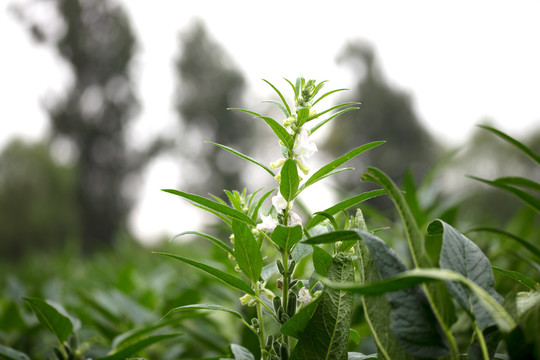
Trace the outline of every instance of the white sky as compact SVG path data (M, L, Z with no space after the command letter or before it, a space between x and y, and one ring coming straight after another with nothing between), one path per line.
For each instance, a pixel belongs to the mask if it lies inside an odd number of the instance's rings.
M140 49L135 65L139 96L143 106L134 134L139 141L174 125L176 120L172 107L172 93L175 87L172 60L177 55L179 34L185 31L195 17L203 19L211 35L221 44L245 74L255 98L266 98L271 94L259 79L264 78L283 86L282 77L295 78L299 75L317 79L330 79L329 87L349 87L353 80L349 71L336 65L335 57L348 41L364 40L374 45L384 73L389 81L410 94L421 120L441 141L456 144L464 141L478 122L487 117L498 127L518 137L540 123L540 1L331 1L294 1L276 0L271 2L202 0L194 1L164 0L157 2L137 0L118 0L127 9L140 41ZM47 128L47 119L39 103L52 93L61 93L69 79L69 74L49 49L35 46L24 29L7 10L9 4L25 0L2 1L0 16L0 44L5 48L0 57L0 100L2 115L0 133L0 149L14 135L38 140ZM155 190L165 187L177 187L178 171L172 160L162 159L152 164L144 186L144 191L133 217L133 223L137 233L144 237L153 237L162 232L184 231L179 218L180 201Z

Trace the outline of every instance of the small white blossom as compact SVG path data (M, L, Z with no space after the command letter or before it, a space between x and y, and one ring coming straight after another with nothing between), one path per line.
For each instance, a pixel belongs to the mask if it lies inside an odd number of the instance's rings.
M309 290L304 287L299 290L298 301L304 303L308 303L314 300L309 291Z
M300 160L300 161L304 162L304 160L311 157L314 153L318 151L316 144L312 142L310 142L309 138L309 134L308 130L302 127L295 142L295 146L293 150L295 158Z
M292 211L290 211L289 214L289 226L303 225L302 224L302 220L298 214Z
M278 193L278 195L272 197L272 203L276 211L280 212L286 209L289 204L285 198L280 194L282 193Z
M257 224L256 229L265 231L272 232L278 224L278 221L270 216L271 215L266 216L262 215L261 216L262 223Z

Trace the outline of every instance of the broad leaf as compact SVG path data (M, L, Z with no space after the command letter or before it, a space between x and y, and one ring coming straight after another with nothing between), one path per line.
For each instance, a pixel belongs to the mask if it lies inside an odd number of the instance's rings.
M335 170L340 166L364 152L376 147L384 143L384 141L376 141L361 146L357 148L350 151L344 155L336 159L324 166L318 170L303 184L299 190L300 191L315 183L325 177L329 173Z
M363 175L363 180L373 182L383 187L392 201L394 202L406 231L409 248L415 267L431 267L431 262L425 250L424 238L413 215L406 202L402 193L397 187L395 183L384 173L378 169L374 168L368 168L368 173Z
M332 256L318 246L314 246L313 249L313 256L312 254L314 268L317 273L321 276L326 277L332 262Z
M274 230L271 236L272 241L282 249L287 250L287 252L302 239L303 234L301 225L297 225L293 227L289 227L281 225L278 225Z
M131 345L119 350L116 352L107 356L98 358L97 360L124 360L140 351L149 346L160 341L178 336L182 334L167 334L165 335L156 335L144 338L138 341Z
M249 350L244 347L240 345L235 344L231 344L230 347L234 357L234 360L255 360L254 356L253 355Z
M188 264L208 273L213 276L225 283L231 286L251 295L255 295L254 291L247 283L240 279L236 277L208 265L189 259L176 255L167 253L159 252L153 252L156 254L170 257Z
M196 235L200 236L209 240L227 252L232 254L234 251L231 247L226 244L221 240L210 235L206 234L196 231L187 231L178 234L174 236L171 240L173 240L184 235Z
M324 288L321 299L314 313L305 329L302 333L299 340L290 357L291 360L341 360L346 357L349 332L352 314L353 300L353 295L338 289ZM354 272L352 261L348 255L344 253L338 253L335 257L328 273L328 279L335 282L352 281L354 277Z
M390 327L398 342L409 354L420 357L437 357L447 355L449 348L446 337L432 309L429 300L421 287L414 287L399 291L386 293L392 310L390 316L392 321ZM382 279L390 278L408 270L392 249L383 241L377 237L367 232L357 230L365 244Z
M29 305L35 314L41 324L48 328L56 337L61 345L63 344L69 337L73 330L73 323L69 317L61 307L53 305L42 299L31 297L22 297Z
M281 327L281 333L285 335L294 337L299 339L306 328L317 308L321 297L320 297L309 303L305 305L292 317Z
M235 209L225 205L208 199L197 195L191 194L177 190L171 189L162 189L162 191L176 195L184 198L195 203L201 205L205 209L209 209L232 219L236 219L251 225L255 225L254 221L246 215L239 211Z
M269 173L272 177L275 176L274 172L267 166L252 158L244 154L243 154L236 150L227 146L212 142L207 141L207 143L212 144L230 152L244 159L257 165L262 168Z
M258 244L249 228L245 223L233 220L232 228L235 239L234 250L234 255L239 267L246 276L253 282L258 281L261 274L263 264L261 251Z
M345 210L358 204L371 198L384 194L385 190L380 189L367 192L357 195L340 202L333 206L324 210L324 212L334 215L341 211ZM316 215L310 220L306 226L306 231L311 229L321 222L325 220L325 217L321 215Z
M281 172L280 194L288 201L293 200L298 190L299 182L298 172L296 163L290 158L284 162Z
M25 354L14 349L5 346L0 344L0 358L4 360L30 360L30 358Z
M494 286L495 281L490 262L478 246L451 226L440 220L436 220L427 227L430 234L442 234L443 240L439 264L442 269L447 269L452 270L471 280L486 291L495 299L501 302L502 300L501 296L495 291ZM479 301L470 289L460 283L448 282L447 285L449 290L457 301L470 313L473 314L481 329L484 329L495 324L494 321L485 308L479 304Z

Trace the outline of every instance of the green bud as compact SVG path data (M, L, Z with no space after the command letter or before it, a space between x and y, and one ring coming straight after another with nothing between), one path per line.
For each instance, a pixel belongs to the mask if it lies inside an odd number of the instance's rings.
M281 261L279 260L277 260L276 263L279 271L281 275L285 275L285 270L283 265Z
M290 317L294 316L296 312L297 298L296 294L294 292L290 292L292 293L289 293L288 302L287 307L288 305L287 313Z
M274 297L273 302L274 309L276 312L277 313L280 307L281 308L282 307L281 298L279 296L275 296L277 297Z

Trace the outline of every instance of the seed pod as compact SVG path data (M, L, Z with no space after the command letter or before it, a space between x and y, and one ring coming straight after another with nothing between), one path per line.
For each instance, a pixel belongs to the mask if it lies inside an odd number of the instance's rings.
M254 318L251 320L251 324L254 330L258 333L260 329L259 322L257 318Z
M296 262L293 260L292 260L289 265L288 272L289 274L293 274L294 270L295 270Z
M277 296L273 299L273 303L274 309L277 313L278 312L279 308L283 307L282 306L281 298L278 296Z
M276 261L278 269L281 275L285 275L285 270L283 265L281 261L279 260Z
M281 360L288 360L289 358L289 354L287 346L285 344L281 344L280 351Z
M295 280L290 281L289 285L289 289L292 289L298 282L299 281L295 279Z
M274 337L273 335L269 335L266 340L266 344L265 349L268 351L270 351L274 342Z
M61 349L59 349L55 347L54 350L54 352L58 360L65 360L63 354L60 350Z
M280 319L282 324L286 323L290 318L290 316L282 310L282 312L281 316L279 316Z
M277 341L273 343L272 346L275 353L278 354L280 353L281 343L280 341Z
M294 292L290 292L288 297L288 301L287 308L288 306L287 313L290 317L294 316L296 312L297 298L296 294Z

